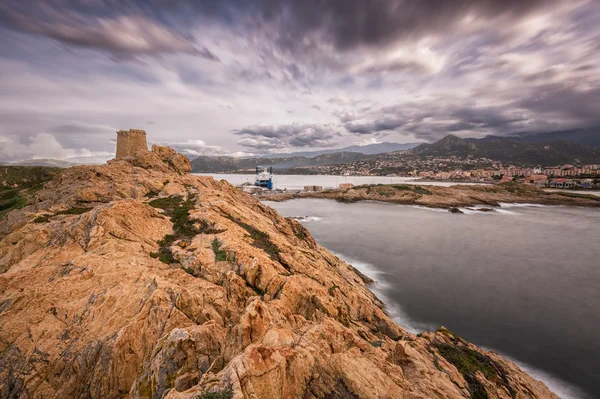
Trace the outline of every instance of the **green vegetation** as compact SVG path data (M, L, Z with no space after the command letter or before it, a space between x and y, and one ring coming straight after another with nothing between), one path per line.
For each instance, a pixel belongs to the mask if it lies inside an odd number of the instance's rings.
M396 189L396 190L403 191L411 191L412 189L412 187L408 185L390 185L390 187L392 187Z
M93 208L71 208L64 211L61 211L55 214L56 215L79 215L87 212L91 210Z
M22 208L26 206L29 198L42 188L44 183L51 179L63 169L35 166L0 166L0 197L0 220L8 213L13 210Z
M19 192L15 190L8 193L4 193L3 196L6 195L7 199L0 200L0 220L9 212L15 209L20 209L26 206L27 202L27 198L19 193Z
M401 184L376 184L372 185L366 185L358 186L358 188L367 188L367 194L371 194L373 192L383 196L390 197L394 196L396 193L392 190L399 191L414 192L415 194L424 195L433 195L433 192L420 186Z
M156 199L149 202L152 207L163 209L165 215L170 217L173 224L174 235L177 239L190 238L200 233L195 226L195 222L189 218L189 211L193 209L195 204L194 198L191 197L184 201L182 197L175 196L171 197L168 197Z
M183 270L187 273L193 276L194 277L199 277L197 273L191 268L187 267L182 267L182 271Z
M328 292L330 296L333 296L336 289L340 289L338 288L340 287L335 284L329 288L328 291Z
M160 246L158 253L150 253L152 257L157 258L162 262L168 264L178 263L173 255L170 247L177 239L189 239L198 234L194 221L189 218L189 211L194 208L194 198L189 198L184 201L183 197L173 196L171 197L159 198L149 202L149 205L158 208L163 209L165 215L170 217L173 226L174 234L166 234L163 239L157 242Z
M213 252L215 253L215 257L216 261L226 261L227 259L227 252L221 248L222 243L220 242L218 238L215 237L211 244L212 246Z
M441 327L436 331L447 335L454 343L463 342L465 341L459 336L455 333L448 329L444 327Z
M159 251L156 253L151 253L150 256L154 258L158 258L162 262L168 264L178 263L177 262L172 253L170 248L173 243L176 239L174 235L166 234L163 239L158 241L159 246Z
M66 210L57 212L53 215L46 215L38 217L33 220L34 223L46 223L50 220L49 219L55 216L62 215L80 215L84 213L88 212L93 208L71 208Z
M38 217L33 220L34 223L45 223L49 222L50 217L54 215L46 215Z
M215 228L214 224L203 220L199 222L200 227L196 227L196 222L190 218L189 212L194 209L195 203L194 197L190 197L185 200L182 197L176 196L160 198L148 202L152 207L163 209L166 216L169 216L173 226L174 234L168 234L161 240L157 242L160 246L158 253L150 253L151 256L158 259L167 264L178 263L174 257L170 248L176 240L189 240L198 234L217 234L223 231Z
M233 390L230 384L229 386L220 391L217 391L205 392L200 395L195 398L197 399L231 399L233 396Z
M19 189L36 187L41 183L43 183L53 179L53 178L64 169L59 168L36 166L0 166L0 182L6 182L7 185L12 186L16 184Z
M477 372L481 372L487 380L498 385L504 386L513 398L515 393L513 389L508 382L504 369L490 358L484 354L470 349L462 344L456 345L443 343L439 343L435 345L439 353L449 362L454 365L463 376L469 387L469 391L473 399L487 399L489 396L484 386L476 377ZM441 330L444 334L452 336L456 341L463 340L448 330Z
M230 219L244 229L249 233L249 237L253 240L253 245L257 248L264 250L271 258L276 261L280 261L279 255L280 251L278 247L271 241L268 234L257 229L252 226L232 217L229 217Z
M495 371L484 358L488 358L478 352L465 348L461 348L448 344L438 344L436 346L440 354L448 361L456 367L458 371L462 374L469 387L469 391L472 399L488 399L488 394L484 386L476 377L477 371L481 371L487 379L491 379L492 375Z
M414 186L413 190L414 190L415 193L423 195L432 195L433 193L431 191L424 188L420 186Z

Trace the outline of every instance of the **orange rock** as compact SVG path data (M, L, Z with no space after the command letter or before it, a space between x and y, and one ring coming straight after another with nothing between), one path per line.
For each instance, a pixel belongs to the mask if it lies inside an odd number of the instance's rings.
M498 367L504 378L489 378L479 372L475 377L491 397L538 398L558 398L546 388L503 358L481 350L442 331L414 337L392 321L355 269L316 244L306 229L225 182L187 174L189 161L169 148L154 146L151 151L113 161L107 165L70 168L46 185L26 208L11 212L0 224L0 397L149 398L193 399L205 392L231 391L234 398L469 398L469 385L462 374L435 349L440 343L476 351ZM184 220L189 231L192 224L198 234L183 238L187 245L160 248L158 241L178 231L169 217L148 204L157 195L177 195L192 200L194 205ZM212 243L216 236L228 259L217 261ZM84 207L81 214L58 214L63 210ZM48 222L33 223L38 215L48 215ZM169 250L172 258L160 260L159 252Z

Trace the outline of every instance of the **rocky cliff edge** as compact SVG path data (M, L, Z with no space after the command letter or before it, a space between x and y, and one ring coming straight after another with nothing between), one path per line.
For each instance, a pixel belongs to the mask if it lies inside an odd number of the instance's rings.
M0 224L0 398L8 398L323 398L559 398L510 362L493 353L482 351L445 329L416 336L403 330L386 315L383 305L367 288L368 278L318 245L301 224L283 216L222 180L189 175L189 161L169 148L156 146L151 150L101 166L80 166L66 170L37 193L28 207L9 213Z

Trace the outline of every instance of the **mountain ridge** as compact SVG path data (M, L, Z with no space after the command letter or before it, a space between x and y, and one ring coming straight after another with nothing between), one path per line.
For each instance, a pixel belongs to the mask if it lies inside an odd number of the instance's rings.
M423 144L407 151L407 154L421 156L454 156L462 158L485 158L504 163L513 163L525 166L549 166L573 163L600 163L600 148L586 146L567 141L525 142L518 141L507 137L495 136L490 135L480 139L472 138L463 139L453 135L449 135L435 143L429 144Z

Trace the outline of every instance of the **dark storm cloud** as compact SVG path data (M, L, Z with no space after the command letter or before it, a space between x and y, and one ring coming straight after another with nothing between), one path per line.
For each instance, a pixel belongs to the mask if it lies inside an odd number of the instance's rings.
M272 22L281 28L277 30L277 42L281 47L293 51L311 52L322 51L323 43L332 44L339 52L361 47L377 47L384 46L400 41L415 41L424 37L438 36L463 30L473 29L475 23L464 24L464 18L468 16L480 24L484 21L487 29L493 23L515 22L542 8L549 9L561 3L565 4L568 0L457 0L453 1L433 0L408 1L404 0L333 0L327 1L315 0L258 2L262 7L261 21ZM416 68L415 64L395 63L392 68L397 69Z
M597 62L599 47L600 3L592 0L419 0L77 0L0 0L0 148L0 156L14 156L13 147L25 154L43 155L45 147L53 146L55 154L80 154L82 148L93 152L113 150L114 130L157 123L147 128L166 143L176 133L178 138L172 145L189 154L220 154L248 149L258 152L283 150L290 147L318 147L383 137L392 141L423 139L433 141L453 132L468 136L600 125L600 68ZM41 137L45 146L37 146L31 137Z
M579 82L579 85L572 86L563 82L558 83L549 83L542 85L536 87L534 91L528 96L516 102L516 105L541 115L548 114L555 114L560 119L574 121L583 126L588 125L600 125L600 86L592 87L585 87L585 82Z
M380 119L375 120L370 122L360 123L362 122L347 122L343 125L349 132L359 134L369 134L381 132L386 131L391 131L395 130L408 123L408 120L402 118L396 117L385 116Z
M294 124L285 125L257 125L234 131L233 133L245 137L237 143L245 147L261 151L266 151L274 149L280 149L288 147L317 147L330 145L333 138L339 134L330 126L311 124Z
M430 106L427 110L421 109L415 104L405 104L401 106L385 107L371 111L364 117L344 123L344 127L351 133L364 135L395 132L410 134L417 138L432 141L437 140L448 134L457 132L507 134L519 129L519 123L528 121L527 117L516 105L501 107L485 107L470 105L462 107L446 105L441 103L436 106Z
M58 1L54 0L42 1L19 1L5 0L0 5L0 23L6 27L21 32L42 36L73 46L108 51L119 57L125 57L144 54L179 53L195 54L210 60L219 60L208 48L197 47L191 37L164 23L149 11L148 4L137 6L135 2L93 1Z
M121 55L169 53L194 53L209 59L218 59L209 49L196 47L192 38L184 32L193 25L195 19L212 20L251 32L263 30L272 35L277 46L293 52L300 50L306 53L323 51L323 44L329 44L342 51L358 47L377 47L404 40L415 41L422 37L441 34L462 29L461 22L467 14L481 20L519 19L542 7L548 8L565 0L531 0L527 1L507 0L457 0L450 2L442 0L405 1L401 0L333 0L329 1L311 0L290 0L236 1L182 0L167 2L156 0L141 1L87 0L4 0L0 6L0 23L14 30L45 36L69 45L105 50ZM398 61L390 65L390 70L419 69L419 64ZM286 66L291 79L301 79L304 73L294 62ZM373 66L371 70L379 70L382 66Z

